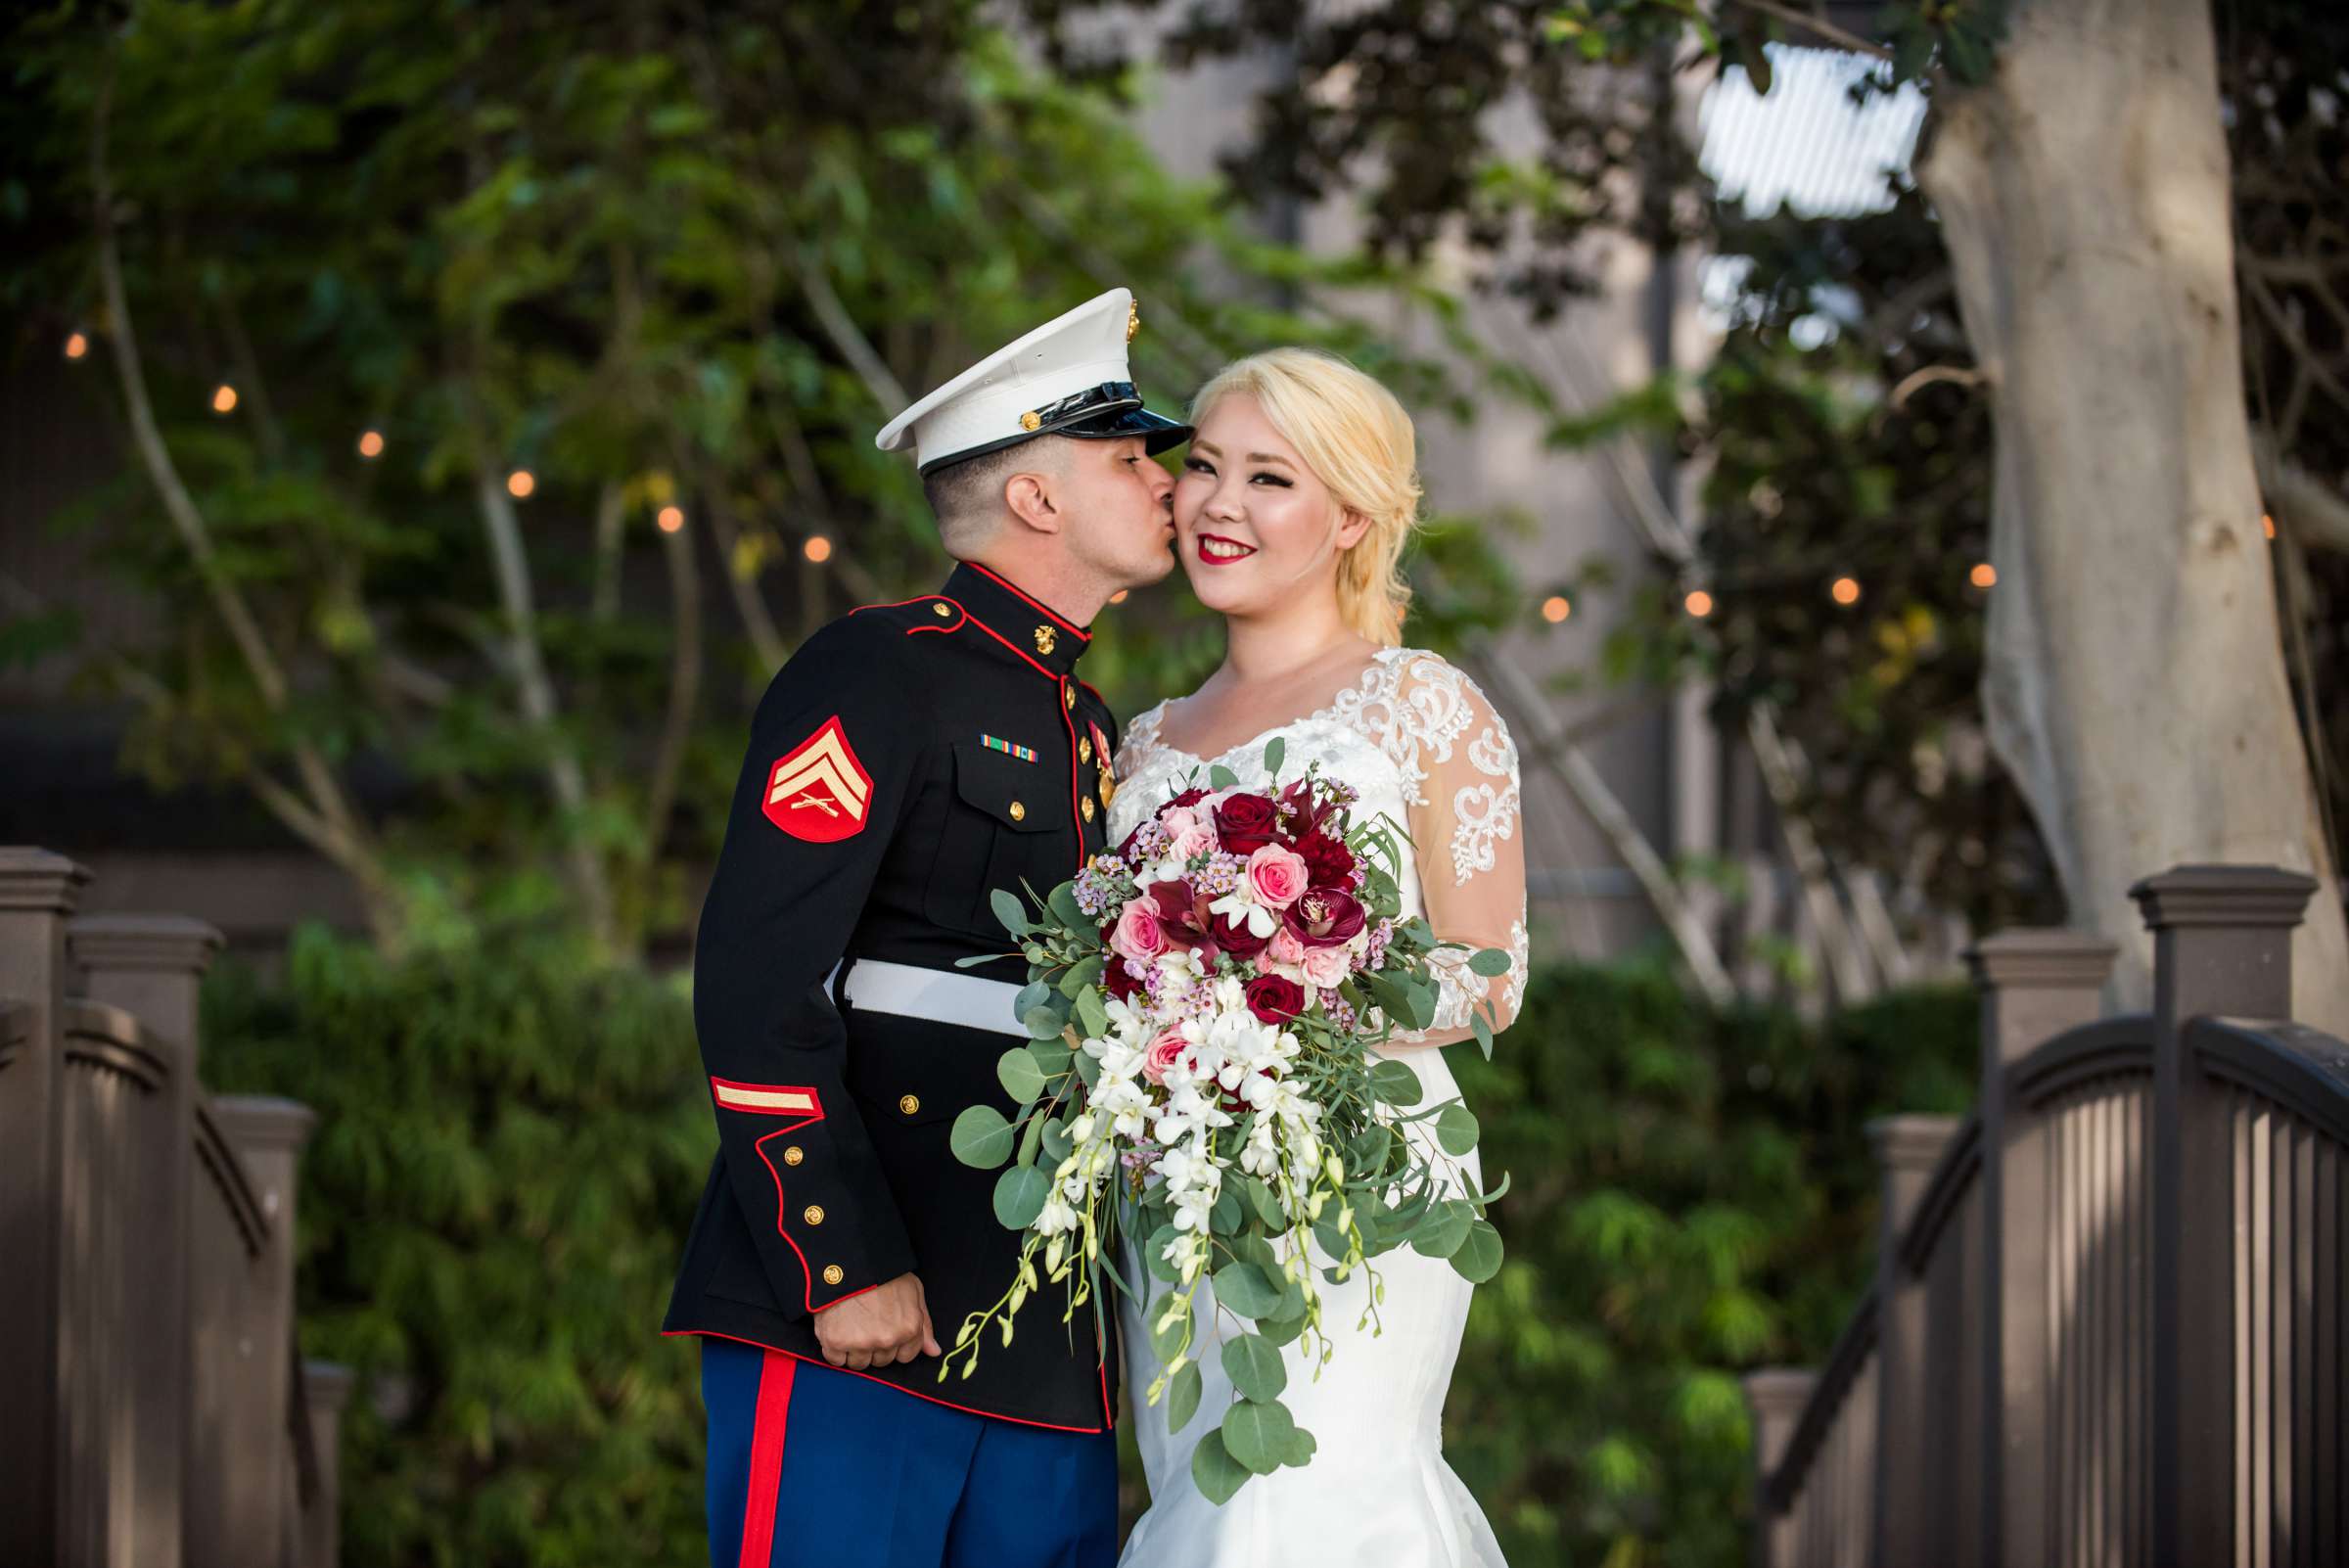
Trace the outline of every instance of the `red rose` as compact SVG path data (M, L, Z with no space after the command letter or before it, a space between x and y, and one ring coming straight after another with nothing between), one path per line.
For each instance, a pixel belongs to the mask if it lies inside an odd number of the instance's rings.
M1317 830L1303 836L1296 844L1296 853L1305 860L1311 884L1317 887L1339 888L1347 884L1357 864L1357 857L1343 840Z
M1161 815L1167 809L1174 807L1187 807L1195 805L1209 793L1205 788L1194 787L1181 792L1174 797L1160 808Z
M1244 920L1234 923L1229 916L1217 916L1211 931L1212 940L1219 948L1242 958L1252 957L1264 950L1270 941L1270 932L1262 937L1254 935Z
M1146 990L1144 983L1132 977L1127 970L1125 961L1113 955L1104 970L1103 981L1106 990L1111 998L1124 1000Z
M1268 974L1260 976L1248 984L1245 990L1246 1000L1255 1016L1262 1022L1275 1024L1297 1017L1306 1007L1306 996L1302 987L1286 977Z
M1273 801L1262 795L1245 794L1230 796L1215 809L1215 823L1224 851L1244 856L1275 839L1277 834L1277 809Z
M1350 893L1332 888L1314 887L1283 914L1288 926L1308 947L1343 945L1363 929L1367 918L1359 901Z

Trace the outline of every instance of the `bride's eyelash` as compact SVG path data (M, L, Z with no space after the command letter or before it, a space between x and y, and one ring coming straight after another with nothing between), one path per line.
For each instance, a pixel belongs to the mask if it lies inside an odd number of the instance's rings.
M1261 472L1251 477L1252 479L1265 482L1279 487L1292 487L1293 482L1286 478L1269 472Z

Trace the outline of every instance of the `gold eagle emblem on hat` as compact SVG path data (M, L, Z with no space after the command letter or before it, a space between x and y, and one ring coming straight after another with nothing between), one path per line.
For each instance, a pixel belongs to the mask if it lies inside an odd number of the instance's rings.
M1138 333L1140 322L1138 310L1138 302L1129 300L1128 314L1126 330L1126 340L1129 345Z

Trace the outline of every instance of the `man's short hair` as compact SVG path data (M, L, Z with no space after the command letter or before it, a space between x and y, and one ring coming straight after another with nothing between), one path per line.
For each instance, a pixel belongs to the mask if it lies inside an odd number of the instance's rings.
M1043 436L941 467L922 478L925 493L939 526L942 541L950 555L962 556L962 547L983 546L1008 514L1003 488L1014 474L1025 471L1063 472L1067 460L1066 438Z

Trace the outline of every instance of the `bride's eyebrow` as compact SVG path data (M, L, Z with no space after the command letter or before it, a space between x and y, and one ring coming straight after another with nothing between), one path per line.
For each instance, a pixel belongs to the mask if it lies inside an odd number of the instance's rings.
M1258 452L1252 452L1247 455L1247 461L1254 462L1275 464L1285 467L1292 466L1287 459L1276 454Z

